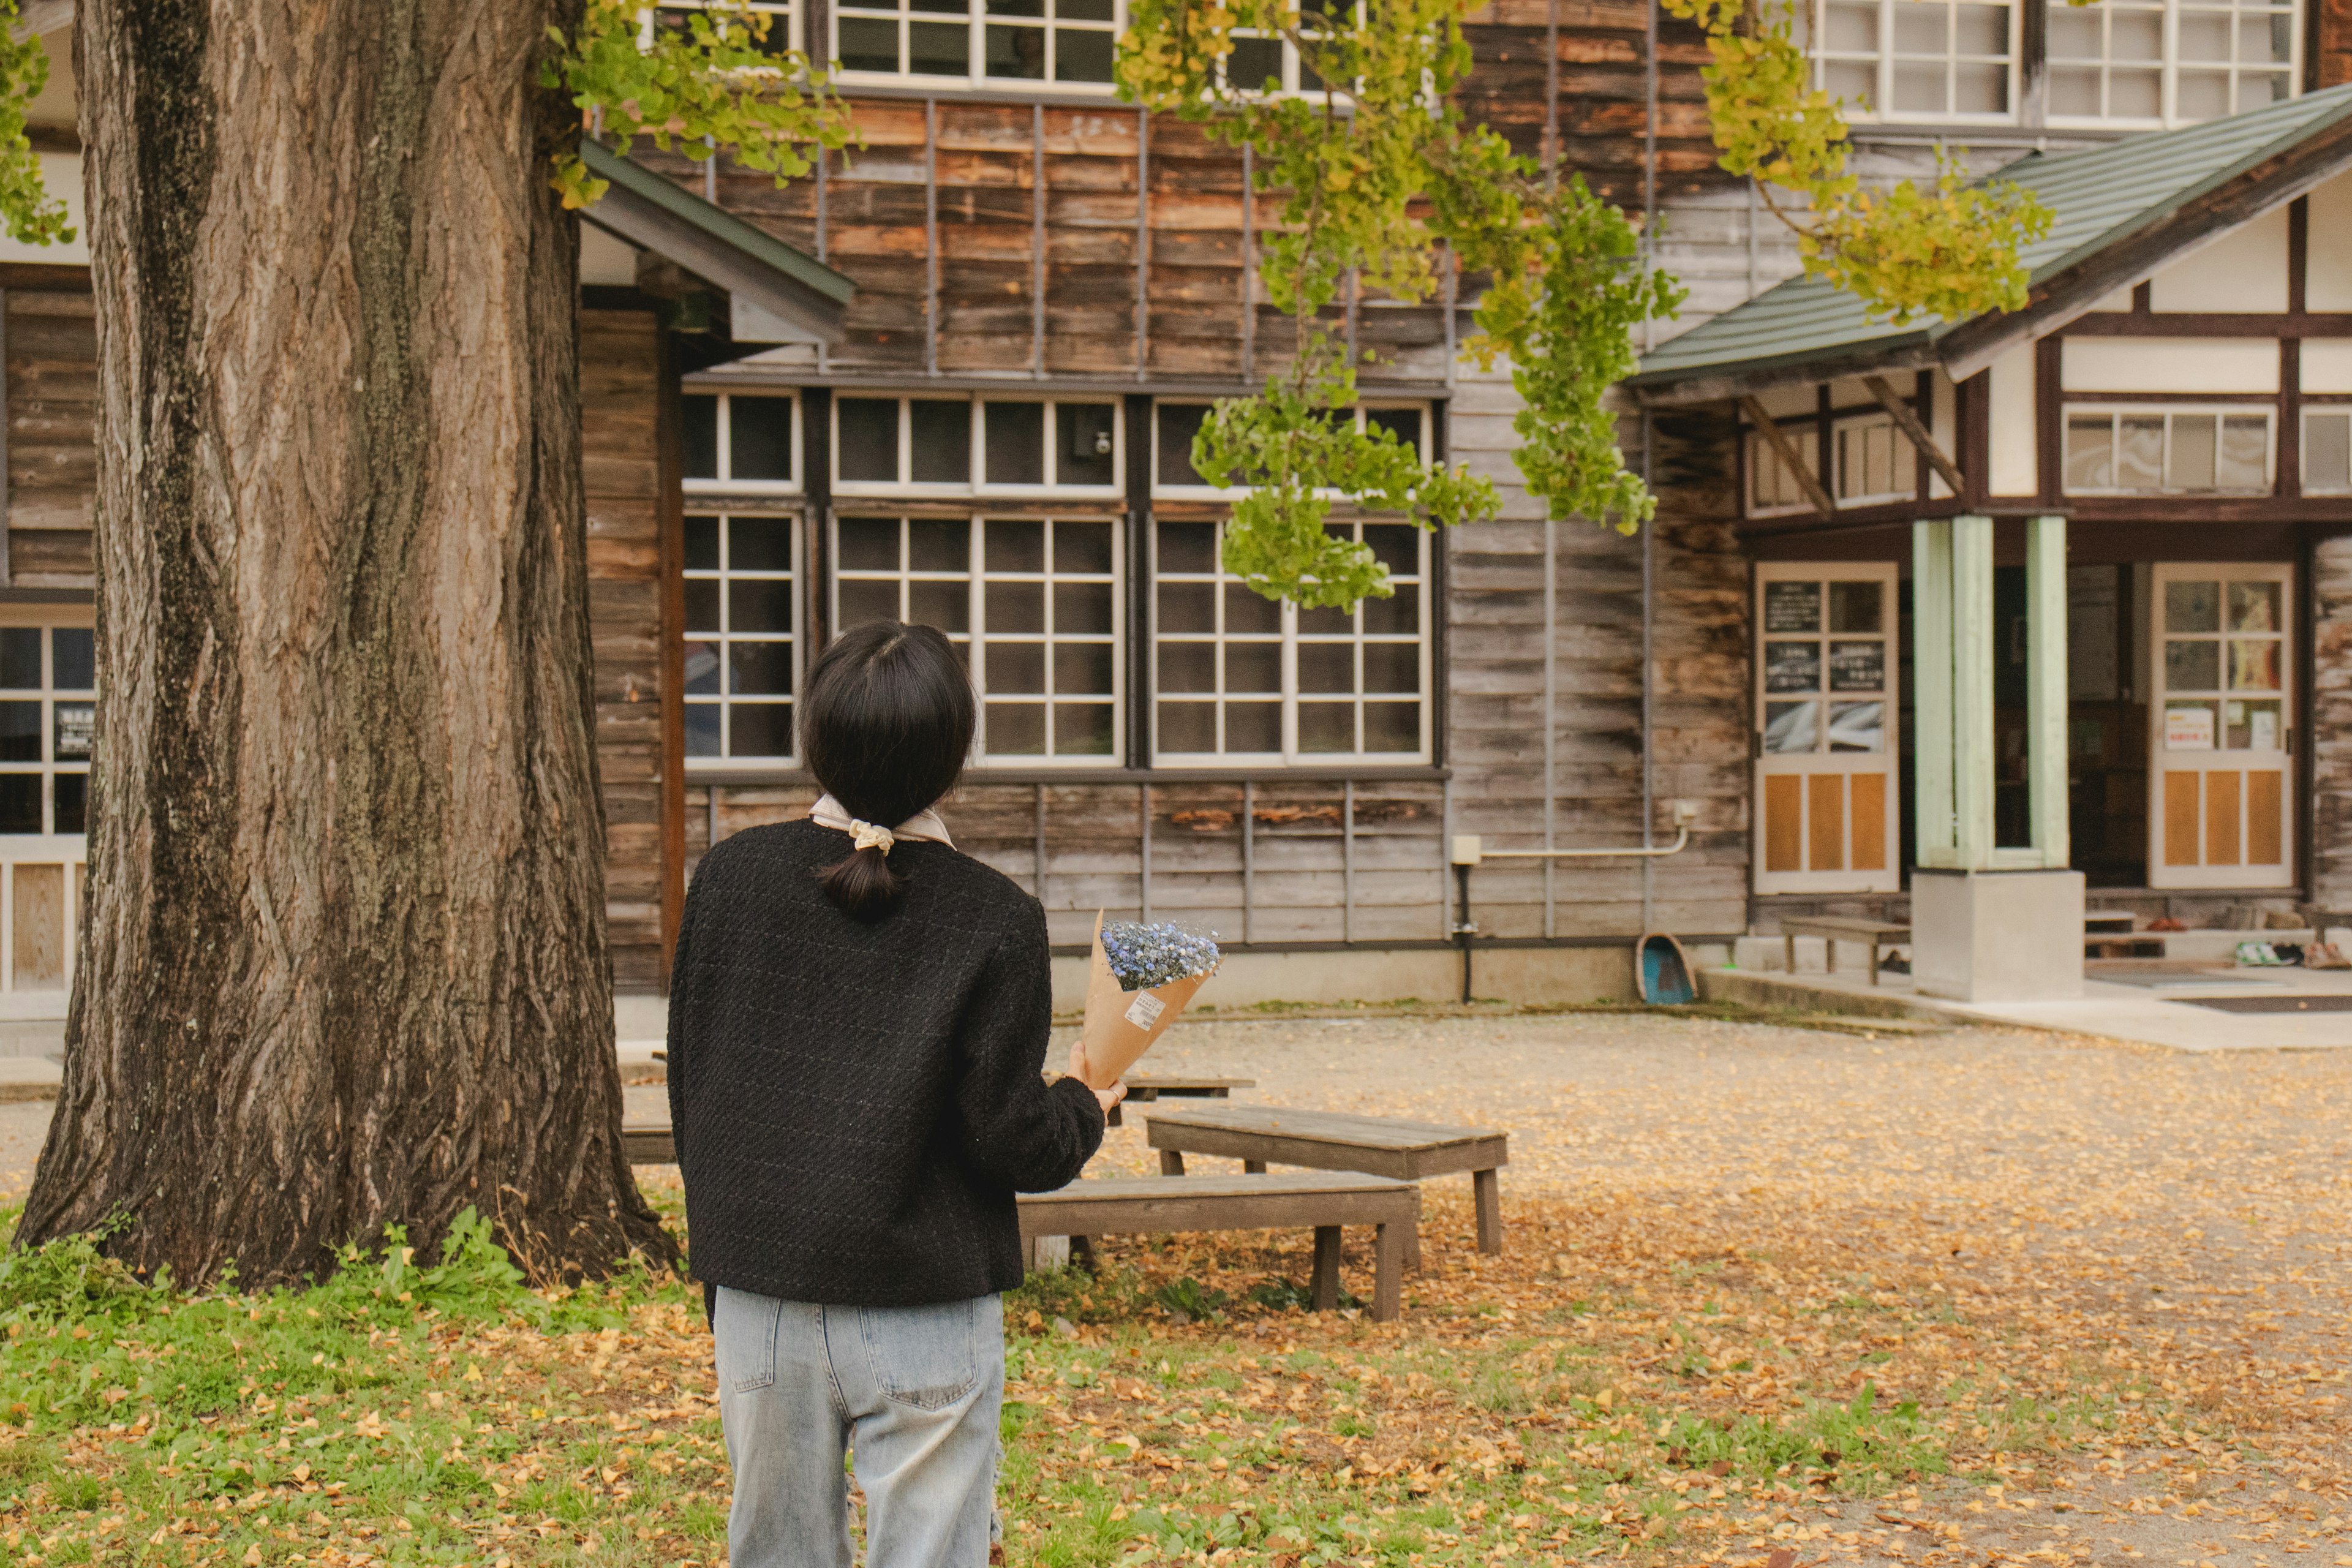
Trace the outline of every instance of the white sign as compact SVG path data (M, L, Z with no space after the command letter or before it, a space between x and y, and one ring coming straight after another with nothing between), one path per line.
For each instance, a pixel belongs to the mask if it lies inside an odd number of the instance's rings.
M2166 710L2165 722L2165 747L2170 751L2209 751L2215 748L2214 714L2210 705Z
M1125 1011L1124 1016L1132 1025L1139 1028L1150 1029L1165 1010L1165 1004L1149 990L1138 994Z

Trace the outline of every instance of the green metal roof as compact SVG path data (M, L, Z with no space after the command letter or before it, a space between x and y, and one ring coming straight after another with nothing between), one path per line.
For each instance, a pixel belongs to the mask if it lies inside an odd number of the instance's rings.
M2183 129L2135 137L2095 148L2055 155L2028 154L1990 176L2032 190L2055 216L2051 233L2022 253L2035 284L2060 274L2163 216L2352 114L2352 84ZM1640 372L1626 384L1637 391L1730 372L1755 373L1785 366L1793 374L1818 361L1893 356L1929 345L1961 323L1928 317L1901 329L1871 316L1858 297L1800 275L1668 342L1643 357Z

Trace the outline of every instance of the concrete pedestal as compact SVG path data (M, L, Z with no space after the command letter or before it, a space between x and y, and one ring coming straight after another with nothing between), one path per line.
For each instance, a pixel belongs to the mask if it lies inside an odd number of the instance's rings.
M2059 1000L2083 996L2084 876L2074 870L1961 871L1918 868L1912 876L1913 984L1919 994L1969 1002Z

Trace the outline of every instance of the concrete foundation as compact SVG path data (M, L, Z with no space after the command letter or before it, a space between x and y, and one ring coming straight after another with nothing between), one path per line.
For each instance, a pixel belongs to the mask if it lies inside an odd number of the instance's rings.
M1913 873L1912 910L1914 989L1921 995L1968 1002L2065 1000L2084 995L2084 919L2086 883L2082 873L2070 870L1958 871L1919 868Z

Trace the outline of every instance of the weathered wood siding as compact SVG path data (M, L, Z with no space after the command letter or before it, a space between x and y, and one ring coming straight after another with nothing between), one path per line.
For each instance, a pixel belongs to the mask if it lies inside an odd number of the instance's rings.
M650 311L589 310L582 311L580 367L598 759L607 828L607 915L615 984L625 991L658 988L664 974L662 812L663 752L660 526L664 487L660 458L661 359L657 323Z
M8 585L23 587L92 589L92 509L96 484L97 353L93 298L88 291L16 289L5 293L6 506Z
M2315 907L2331 911L2352 910L2352 539L2339 536L2318 541L2313 551L2312 832L2311 899Z

